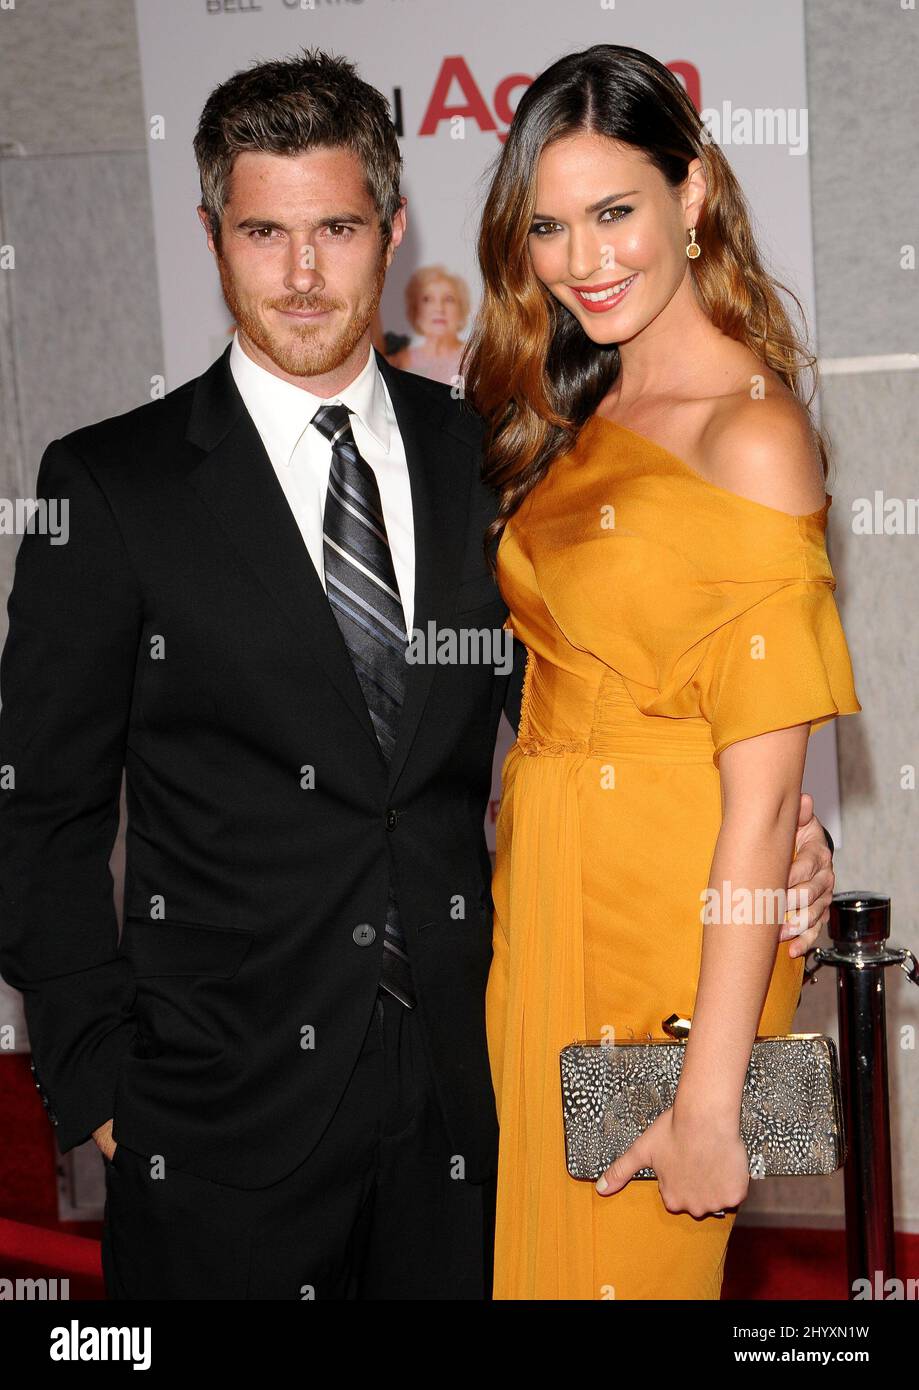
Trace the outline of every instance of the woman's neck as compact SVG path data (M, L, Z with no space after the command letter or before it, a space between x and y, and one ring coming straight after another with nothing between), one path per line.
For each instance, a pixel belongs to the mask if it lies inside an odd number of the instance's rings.
M696 385L705 382L710 389L712 355L723 335L712 323L699 301L688 273L665 306L641 331L619 345L621 367L614 390L607 399L625 410L636 400L659 396L679 397L697 394Z

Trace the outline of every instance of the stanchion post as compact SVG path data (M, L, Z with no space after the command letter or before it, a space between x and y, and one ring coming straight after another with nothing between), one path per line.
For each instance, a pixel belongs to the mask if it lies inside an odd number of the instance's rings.
M895 1260L885 994L885 971L888 965L901 963L902 952L886 950L890 929L890 899L875 893L853 892L836 895L831 906L829 932L834 950L821 953L824 962L836 966L840 1059L848 1151L844 1173L848 1271L850 1296L857 1280L869 1280L871 1289L884 1288L886 1280L895 1278Z

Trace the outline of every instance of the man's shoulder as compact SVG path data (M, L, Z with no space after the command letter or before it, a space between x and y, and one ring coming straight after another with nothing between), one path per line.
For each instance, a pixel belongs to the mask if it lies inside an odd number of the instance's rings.
M60 437L60 443L89 465L102 467L128 463L131 459L161 455L163 449L180 443L184 438L189 418L197 377L162 396L103 419L78 428Z
M477 449L481 447L484 423L480 417L467 402L458 388L390 364L378 356L378 362L388 385L397 383L401 393L417 408L426 410L432 418L439 419L442 427Z

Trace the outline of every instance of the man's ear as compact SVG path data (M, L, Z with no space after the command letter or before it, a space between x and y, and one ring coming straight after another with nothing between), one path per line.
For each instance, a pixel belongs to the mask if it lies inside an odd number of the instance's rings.
M386 264L387 270L391 263L396 249L401 243L407 229L407 199L403 194L401 198L400 207L393 216L391 234L386 253Z
M196 209L197 214L206 232L208 246L212 253L216 254L216 249L211 225L209 217L203 206L199 205Z

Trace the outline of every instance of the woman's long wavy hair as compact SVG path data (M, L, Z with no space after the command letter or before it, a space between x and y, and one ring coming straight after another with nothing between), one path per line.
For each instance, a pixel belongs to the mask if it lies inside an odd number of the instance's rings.
M467 400L485 421L483 480L498 493L498 512L486 535L485 548L492 570L497 541L507 522L558 455L572 447L581 428L614 383L621 364L617 345L595 345L572 314L544 287L532 268L527 242L535 208L536 169L540 154L551 143L578 133L598 133L643 152L675 191L685 182L691 161L701 160L708 188L696 225L703 255L689 262L697 296L715 327L748 347L780 377L808 409L816 391L816 362L793 327L778 291L792 299L804 326L803 308L795 295L766 272L756 246L746 199L721 149L714 143L679 80L651 55L629 47L601 44L560 59L540 75L524 93L492 171L477 244L484 294L461 364ZM827 447L812 419L815 440L826 477ZM812 387L805 397L800 378L806 369Z

